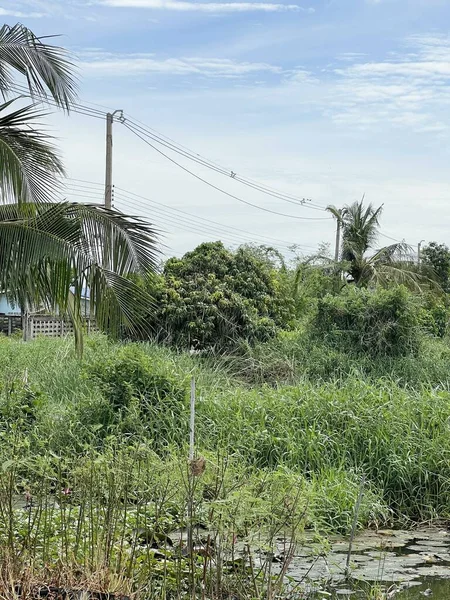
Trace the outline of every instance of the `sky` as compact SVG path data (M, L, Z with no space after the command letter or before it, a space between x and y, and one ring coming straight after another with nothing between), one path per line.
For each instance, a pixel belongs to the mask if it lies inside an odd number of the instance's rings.
M72 200L101 201L105 164L105 123L101 111L123 109L125 121L114 120L114 206L124 212L147 217L159 232L164 255L181 255L203 241L222 239L228 247L250 242L271 245L286 253L292 243L304 254L312 254L320 243L334 244L335 223L324 209L329 203L339 207L363 198L375 206L384 205L379 246L403 239L415 247L421 240L450 243L450 140L450 0L268 0L264 2L223 0L0 0L0 15L7 24L23 23L39 35L59 34L54 42L67 48L73 55L80 83L79 104L91 107L96 113L50 114L46 119L47 129L57 139L68 175L65 197ZM161 154L129 129L137 124L224 168L220 173L152 141ZM276 197L237 181L239 177L277 191ZM141 128L139 135L149 141Z

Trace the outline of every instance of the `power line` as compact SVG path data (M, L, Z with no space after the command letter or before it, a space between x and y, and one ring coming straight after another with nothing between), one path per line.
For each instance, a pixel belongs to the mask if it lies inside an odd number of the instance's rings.
M264 239L270 242L279 242L289 246L296 245L294 242L290 243L289 241L276 238L268 236L257 234L252 234L251 232L232 226L224 225L213 220L198 216L183 210L167 206L154 200L151 200L143 196L130 192L119 187L115 186L115 190L121 191L148 202L169 208L172 211L196 218L207 223L224 227L240 233L249 234L259 238Z
M219 187L211 183L185 167L163 152L137 132L126 122L122 124L144 142L151 147L157 152L166 158L171 162L195 178L212 188L240 202L266 212L277 215L295 219L312 221L327 220L331 220L331 217L314 218L310 217L304 217L282 213L252 203L226 191Z
M231 227L228 229L226 225L209 225L202 222L196 217L188 217L177 214L171 214L166 210L153 206L146 206L142 203L120 193L115 193L114 201L126 202L136 207L140 210L148 211L152 215L158 215L158 218L164 217L169 219L176 224L183 223L192 224L203 231L208 231L220 236L225 236L241 244L244 242L261 245L261 244L268 245L267 241L259 239L250 232L245 232L245 234L238 232L234 232ZM292 248L285 242L275 242L271 241L270 245L289 251Z
M104 202L104 196L94 196L87 194L84 193L80 194L69 190L69 193L70 197L75 197L83 199L94 200L99 204L103 204Z
M53 98L49 97L43 98L37 94L35 95L31 92L27 86L20 85L16 83L9 87L9 89L24 96L28 97L36 103L47 104L51 105L55 107L59 108L59 106ZM97 109L94 109L86 105L76 102L72 103L70 109L72 111L72 107L78 109L91 113L100 117L105 118L105 112Z
M252 239L247 239L232 233L224 231L219 231L207 226L195 222L184 217L170 215L158 208L151 207L151 211L152 215L151 220L157 225L162 222L166 225L168 224L173 227L185 230L191 233L194 232L211 237L215 239L228 239L231 243L239 245L243 243L254 243ZM126 205L128 211L131 206L137 207L141 212L142 206L122 196L118 196L114 198L114 205L121 204Z
M183 217L171 215L158 208L150 207L152 214L152 221L157 224L163 223L167 227L185 230L192 234L193 233L199 234L203 237L206 236L214 240L221 239L225 239L234 245L242 245L242 243L254 243L254 240L244 238L235 234L228 232L218 231L213 228ZM125 205L128 212L131 207L137 207L140 212L142 209L142 204L134 202L124 196L116 196L114 199L114 205L121 204ZM284 250L288 250L287 246Z
M232 170L227 169L189 150L184 149L180 144L173 143L169 138L165 138L161 135L157 135L150 129L145 126L138 126L135 119L125 118L131 125L141 133L155 142L169 149L194 162L245 185L255 190L275 198L288 202L297 206L301 206L321 211L326 209L305 198L301 198L280 192L262 184L240 176Z
M307 199L284 193L250 179L242 177L233 172L203 157L199 154L196 154L179 144L157 132L136 119L128 118L129 123L143 135L149 137L155 142L185 157L186 158L247 186L257 191L278 199L300 206L316 210L323 211L325 208ZM103 120L106 117L104 112L79 103L74 103L71 108L72 112L82 115ZM29 91L27 87L16 84L11 89L20 94L29 95ZM55 101L50 98L43 99L37 98L38 101L45 103L57 108L58 106Z
M284 247L289 250L293 246L308 248L302 244L289 243L288 241L266 236L223 224L173 207L169 207L166 205L116 186L114 189L114 198L124 202L127 201L132 203L140 209L151 210L155 210L167 214L167 211L174 212L178 219L183 218L200 225L205 228L213 229L221 235L225 234L232 235L242 241L243 237L242 234L253 243L275 245L279 247ZM98 200L102 198L102 184L91 182L84 180L72 180L71 178L70 182L74 181L77 183L70 183L70 191L78 193L96 195ZM155 208L155 205L162 208ZM170 218L174 216L169 214ZM180 218L178 215L184 215ZM147 204L151 204L150 208Z
M70 112L93 118L104 120L105 118L105 114L82 104L74 103L70 108ZM22 96L26 96L31 98L34 103L39 102L39 103L48 105L54 108L60 108L58 104L54 100L50 98L43 99L39 97L40 98L35 98L30 94L29 89L15 84L10 89L15 92Z
M120 200L131 203L141 209L144 207L144 209L152 212L161 213L177 221L180 220L183 222L192 223L197 226L217 233L221 235L225 234L233 237L241 241L242 241L243 237L242 235L226 229L226 226L219 225L215 227L199 222L198 218L191 218L178 215L172 215L160 208L153 206L145 206L144 204L131 199L127 196L115 193L114 198ZM255 243L255 239L246 238ZM282 245L288 249L287 243Z
M380 235L385 238L398 243L402 243L406 240L399 240L392 237L383 233L379 232L379 236Z

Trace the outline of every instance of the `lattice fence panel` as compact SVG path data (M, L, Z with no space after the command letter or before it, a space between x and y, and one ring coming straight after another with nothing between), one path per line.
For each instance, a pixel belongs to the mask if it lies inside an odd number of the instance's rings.
M57 318L46 316L34 316L30 318L30 333L32 338L42 335L49 337L62 337L73 333L73 327L72 323ZM95 327L95 323L89 320L85 320L85 329L87 333L90 333L99 330Z

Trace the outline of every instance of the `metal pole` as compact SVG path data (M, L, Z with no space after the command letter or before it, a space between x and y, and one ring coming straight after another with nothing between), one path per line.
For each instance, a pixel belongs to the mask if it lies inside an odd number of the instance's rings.
M195 379L196 378L192 377L191 382L190 408L190 436L189 457L190 462L194 459L195 443L195 406L196 392Z

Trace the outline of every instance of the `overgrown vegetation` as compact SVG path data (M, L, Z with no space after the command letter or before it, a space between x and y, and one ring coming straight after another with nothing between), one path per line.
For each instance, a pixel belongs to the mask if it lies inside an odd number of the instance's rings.
M149 282L150 290L155 298L155 307L148 319L156 339L182 349L211 350L219 352L236 350L244 340L248 343L267 340L275 335L278 329L292 326L295 314L293 296L287 292L289 283L282 269L277 269L268 256L250 247L242 247L234 252L225 248L221 242L202 244L180 259L174 258L167 260L159 283Z
M366 477L366 490L358 517L359 527L375 527L449 517L450 495L449 441L450 395L447 384L403 386L389 378L365 380L357 373L321 382L299 369L291 385L248 385L233 377L215 360L182 354L154 344L115 344L100 335L89 338L82 363L76 357L71 340L40 339L27 344L9 338L0 340L3 371L0 404L0 510L2 517L0 536L3 552L31 563L39 573L62 562L71 574L73 587L91 585L127 593L139 589L144 596L178 595L193 576L198 586L217 591L219 576L222 596L225 589L246 598L242 588L253 584L251 571L238 566L248 548L276 552L276 537L301 543L302 531L349 533L362 475ZM205 457L205 468L192 480L187 464L189 379L194 374L197 384L197 457ZM193 564L183 553L189 521L189 498L193 498L198 552ZM269 579L258 571L257 587L266 598ZM73 575L76 563L85 579ZM222 563L216 564L217 551L221 551Z
M355 506L364 480L364 495L357 513L357 527L408 526L420 521L449 518L450 494L450 405L447 295L426 276L409 288L391 279L359 285L345 274L345 262L332 263L321 255L288 266L270 249L245 247L233 252L218 243L203 245L180 259L170 259L156 280L134 279L155 297L156 311L147 314L145 326L153 331L150 341L116 343L99 334L88 337L83 358L76 357L72 340L38 339L26 344L14 339L0 338L1 375L0 380L0 553L5 565L0 581L20 581L24 590L33 583L22 575L25 564L37 580L128 595L135 592L144 598L178 598L195 594L210 598L269 598L296 592L283 576L305 532L320 539L330 533L348 534L355 518ZM189 463L189 392L192 376L196 382L196 453ZM274 569L272 560L282 554L280 569Z
M371 290L348 287L338 296L327 295L319 301L311 329L313 334L331 346L349 354L368 354L373 357L386 356L403 356L416 354L419 347L419 335L420 325L417 315L418 304L404 287L397 287L387 290L383 289Z
M3 144L0 178L2 184L0 290L26 314L30 306L43 306L73 320L76 341L41 339L25 345L16 339L0 338L0 597L40 598L39 585L47 582L46 596L67 597L67 588L108 594L154 600L187 598L252 600L303 597L300 584L284 577L305 531L316 538L320 554L322 534L347 534L353 526L375 527L450 517L450 347L448 342L450 253L446 245L430 242L417 257L403 242L376 248L382 208L358 202L342 208L329 207L343 236L333 260L324 252L288 263L275 249L264 247L225 248L221 242L204 243L181 258L171 258L157 274L155 232L148 224L117 212L83 204L52 203L64 168L48 138L33 126L38 115L34 104L12 111L12 101L0 105L0 138ZM25 77L30 96L69 110L77 95L69 56L19 24L0 28L0 90L5 98L12 90L13 72ZM91 313L100 329L125 336L120 345L99 334L90 338L82 356L81 298L87 286ZM195 452L190 437L189 386L197 382Z

